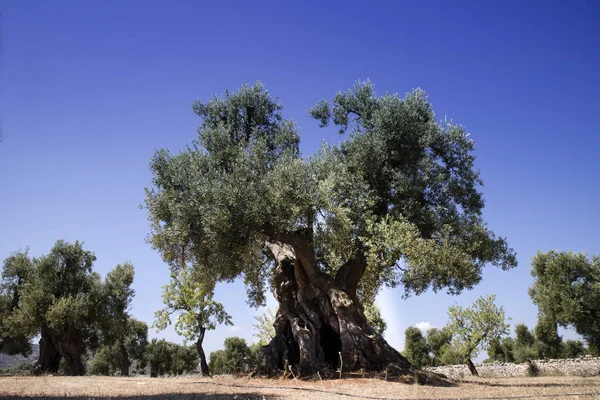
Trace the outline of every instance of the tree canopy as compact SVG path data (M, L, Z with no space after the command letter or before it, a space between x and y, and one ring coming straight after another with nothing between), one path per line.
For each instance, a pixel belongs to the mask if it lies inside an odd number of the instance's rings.
M404 354L411 363L413 365L418 368L429 365L430 361L429 355L430 349L426 339L423 335L420 329L410 325L405 331L405 343Z
M175 329L178 334L184 336L186 340L195 342L201 365L201 372L205 375L209 375L209 369L202 345L206 330L214 330L218 324L232 325L230 316L226 313L222 304L213 300L215 280L207 279L195 279L193 270L186 266L172 272L170 284L163 287L163 300L165 307L155 313L155 321L154 326L159 330L165 329L171 322L171 314L177 314Z
M358 82L350 91L338 93L330 102L321 101L308 112L324 126L333 122L343 135L340 145L324 144L315 154L302 158L298 148L300 138L294 123L283 116L282 107L259 83L205 102L197 101L192 108L202 120L193 144L176 154L160 149L150 161L154 180L147 190L145 203L151 225L150 243L174 269L182 268L182 260L219 282L244 277L251 306L265 305L265 290L269 287L285 298L301 303L307 300L297 291L309 285L329 300L312 310L311 324L321 325L313 315L326 315L326 328L315 327L314 333L326 329L338 335L345 368L381 368L385 359L400 357L385 345L378 345L380 353L364 353L371 336L372 330L366 323L362 303L370 304L382 286L402 286L406 296L432 289L458 293L479 283L483 265L490 264L506 269L516 266L515 253L487 227L482 218L483 201L480 176L474 167L473 142L461 126L446 122L437 122L425 92L416 89L403 98L390 94L377 96L372 82ZM318 347L316 336L302 341L300 327L291 327L292 341L301 341L311 346L300 349L300 363L312 370L328 356ZM284 335L284 327L294 322L294 314L315 306L279 308L277 317L281 321L279 334ZM293 286L282 286L288 259L293 265ZM355 319L353 324L340 328L339 319ZM357 307L340 318L341 307ZM352 345L347 335L358 337Z
M252 349L247 346L245 339L237 337L229 337L224 339L224 349L211 352L210 359L210 369L216 374L231 374L246 371L252 368Z
M533 301L539 308L540 318L547 325L573 326L577 332L581 335L596 352L600 351L600 256L589 257L583 253L549 251L548 253L538 252L533 259L531 272L534 280L529 292Z
M133 361L137 362L138 366L144 365L146 360L146 354L148 343L148 327L146 323L133 318L128 318L125 329L120 331L120 336L115 342L102 345L98 350L94 352L90 367L90 373L97 375L113 375L119 369L123 377L129 375L129 369Z
M180 375L186 372L190 372L195 370L198 363L198 360L195 348L192 346L185 346L170 342L163 339L159 340L155 338L149 344L147 348L146 360L150 367L150 377L156 377L166 375Z
M493 343L495 339L507 334L509 326L505 321L505 315L502 307L498 307L494 304L495 296L491 295L486 298L480 297L476 301L471 307L454 306L449 308L449 321L447 327L451 331L461 350L464 360L468 365L470 370L473 375L478 375L475 367L471 360L472 357L476 356L480 348L487 349Z
M1 293L4 315L0 328L2 347L12 352L28 352L29 340L40 334L40 355L36 367L37 372L57 372L61 358L66 362L66 374L78 375L86 372L82 358L87 349L96 347L103 343L113 343L122 333L128 318L127 311L133 291L130 287L133 280L133 266L128 263L117 266L102 280L99 274L91 270L96 257L91 251L84 250L81 242L68 243L59 239L48 254L35 258L29 257L27 252L17 252L6 259L3 267ZM22 347L14 346L16 342Z

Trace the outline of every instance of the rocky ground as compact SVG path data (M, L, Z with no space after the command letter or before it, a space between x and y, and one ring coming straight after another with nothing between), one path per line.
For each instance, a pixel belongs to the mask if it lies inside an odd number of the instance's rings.
M537 374L543 376L580 376L585 377L600 376L600 357L595 358L587 357L582 358L547 360L535 360L531 364L527 363L519 364L495 362L491 363L483 363L475 364L479 374L482 377L498 378L515 377L523 377ZM467 365L455 365L453 366L447 366L428 368L429 371L443 374L454 379L460 379L471 376Z

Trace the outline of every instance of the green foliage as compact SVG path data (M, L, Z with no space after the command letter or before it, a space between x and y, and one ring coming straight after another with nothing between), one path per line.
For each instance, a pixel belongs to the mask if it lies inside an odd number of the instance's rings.
M456 347L461 349L464 362L477 355L480 348L488 349L493 340L507 334L509 326L505 321L505 315L502 307L498 307L494 304L495 296L492 295L486 298L480 297L476 301L471 307L464 308L460 306L454 306L449 308L449 321L447 327L452 332L456 342Z
M182 268L172 274L170 284L163 286L163 302L166 306L155 313L155 321L153 326L161 331L171 324L171 314L177 313L175 329L178 334L184 336L186 340L195 342L205 330L214 330L218 324L232 325L230 316L226 313L222 304L214 300L214 281L207 279L197 279L190 268Z
M114 375L119 368L118 347L114 352L115 347L104 346L97 350L94 354L92 359L90 363L90 367L88 373L91 375ZM115 358L117 359L115 362Z
M517 324L515 327L516 338L515 339L514 354L515 362L522 363L530 361L538 358L538 353L535 346L536 342L536 338L534 333L528 329L528 327L524 324Z
M147 360L150 367L150 376L155 377L165 375L180 375L186 372L190 372L196 369L198 362L196 351L193 346L184 346L169 342L163 339L159 340L153 338L147 348Z
M578 340L568 340L564 343L562 357L565 358L575 358L583 356L588 354L588 350L585 346L583 342Z
M146 323L130 317L126 322L126 329L121 331L121 335L116 338L114 342L105 344L95 352L90 365L90 374L95 375L113 375L125 364L128 369L132 362L137 362L138 365L142 365L146 362L145 358L148 344L148 327Z
M432 357L432 364L435 366L444 365L441 360L442 350L445 345L450 345L452 338L452 333L446 328L439 329L437 328L430 328L427 333L427 342L429 349L430 356Z
M396 95L377 96L371 82L359 82L352 90L338 94L331 102L322 101L309 112L325 126L332 120L342 131L351 130L338 147L325 145L312 157L300 158L298 150L299 137L294 123L283 118L281 107L260 84L194 104L194 110L202 119L197 138L188 148L177 154L159 150L151 160L152 184L146 191L146 205L151 226L150 243L174 269L182 268L184 263L206 273L195 275L196 280L227 281L243 275L251 306L264 305L266 286L272 273L272 259L265 253L265 241L269 239L291 244L291 237L301 237L314 257L316 267L332 276L350 260L363 257L368 264L357 286L359 299L371 303L381 286L403 285L406 295L445 288L456 294L480 282L482 267L488 263L506 269L517 265L514 252L488 229L481 217L483 201L480 191L481 180L474 166L473 143L462 127L448 123L438 123L424 92L417 90L401 98Z
M21 306L23 286L33 272L33 263L26 250L22 252L15 252L4 261L2 273L2 281L0 284L0 353L12 355L20 354L27 357L30 354L32 349L29 335L23 331L19 322L13 314Z
M517 346L534 346L535 342L535 335L528 328L525 324L517 324L515 327L515 331L516 335L515 344Z
M379 307L373 302L366 302L364 305L364 314L367 320L367 324L372 328L375 333L379 335L383 335L387 327L386 321L382 318Z
M535 334L536 340L534 345L536 357L544 360L544 358L551 359L555 359L560 358L563 351L562 337L558 336L558 331L557 324L548 319L539 318L535 330Z
M465 363L464 351L461 347L457 347L455 343L450 344L446 343L440 348L440 354L437 360L437 365L457 365Z
M213 375L229 374L230 372L227 367L227 356L225 350L217 350L210 353L209 369Z
M213 374L232 374L250 370L253 366L253 361L255 360L257 348L254 346L254 351L249 347L247 345L245 339L237 337L227 337L224 342L224 350L211 351L209 367Z
M23 363L16 366L9 368L4 368L0 369L0 376L25 376L30 374L31 368L31 364L29 363Z
M507 362L511 363L515 361L514 351L515 349L515 340L510 337L506 337L501 339L498 337L491 340L487 352L489 357L487 361L492 361Z
M83 362L83 356L88 348L94 349L102 343L111 343L123 334L128 317L127 310L134 292L130 287L133 280L133 266L127 263L116 267L108 273L103 283L98 273L91 271L96 257L92 252L84 250L81 242L69 243L59 240L47 255L31 259L26 252L16 253L6 259L3 267L0 297L0 312L3 316L0 326L0 350L13 353L17 352L26 353L30 350L29 340L42 332L42 336L51 335L60 355L73 364L69 364L67 373L81 373L73 370L75 364Z
M253 325L256 330L254 336L258 339L258 343L260 346L264 346L268 345L275 335L274 323L276 314L273 310L267 309L263 314L254 317L257 323Z
M403 354L411 364L418 368L429 365L430 363L429 352L430 350L426 340L421 331L421 330L412 326L405 329L405 348Z
M550 321L557 323L562 326L573 326L576 330L588 343L591 347L600 348L600 256L589 257L583 253L550 251L546 253L538 252L532 261L532 274L534 281L529 291L531 297L538 306L541 317L544 321ZM552 328L544 326L542 334L551 342L557 338L552 338ZM549 354L554 354L556 349L551 349ZM548 326L551 322L545 322Z

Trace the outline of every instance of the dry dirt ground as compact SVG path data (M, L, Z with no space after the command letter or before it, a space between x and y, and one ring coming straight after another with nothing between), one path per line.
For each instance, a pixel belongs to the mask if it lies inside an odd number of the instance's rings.
M226 377L204 378L200 377L160 378L134 377L130 378L110 377L4 377L0 378L0 399L99 399L163 399L172 400L205 399L209 400L242 399L262 400L271 399L382 399L529 399L600 399L600 377L553 377L486 379L472 379L460 382L456 381L450 386L426 386L408 383L392 382L379 379L353 378L323 381L298 381L286 379L259 379Z

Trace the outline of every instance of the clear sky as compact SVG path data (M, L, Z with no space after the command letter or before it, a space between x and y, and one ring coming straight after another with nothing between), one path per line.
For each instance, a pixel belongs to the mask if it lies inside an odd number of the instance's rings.
M530 260L537 250L577 250L600 254L599 161L600 139L600 1L342 1L337 2L305 1L48 1L1 0L0 121L3 140L0 144L0 258L28 245L33 255L46 253L57 239L80 240L97 255L96 269L103 275L118 263L129 259L137 267L132 315L151 323L154 311L161 307L161 286L168 282L168 268L144 240L149 231L145 211L138 208L144 198L144 187L150 183L149 159L158 148L181 149L193 139L199 120L191 111L192 102L260 79L284 106L284 114L299 124L302 154L311 154L324 139L336 144L340 138L307 117L307 108L353 85L357 79L372 79L381 95L387 91L404 93L419 86L428 92L438 119L446 116L465 126L476 143L477 163L484 180L485 218L496 233L507 238L518 254L519 267L508 272L487 269L479 287L456 297L430 293L402 301L399 291L385 291L377 298L389 326L386 337L398 350L403 348L403 331L409 326L424 322L436 326L445 325L448 305L472 303L478 296L495 293L514 323L535 326L537 309L528 298ZM207 333L206 351L220 347L224 337L236 334L253 341L253 316L261 312L248 309L242 284L220 285L217 294L233 317L236 326ZM172 330L150 336L182 341Z

